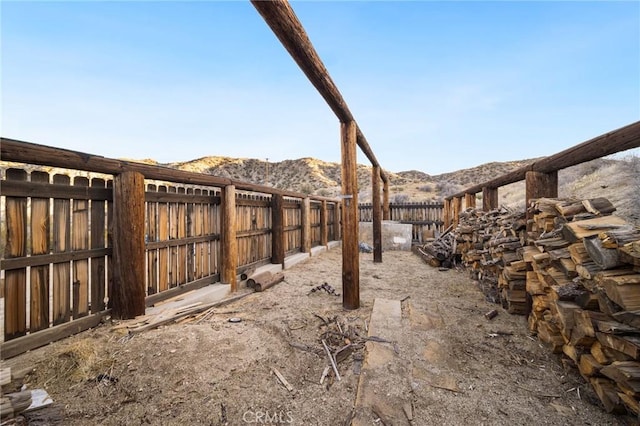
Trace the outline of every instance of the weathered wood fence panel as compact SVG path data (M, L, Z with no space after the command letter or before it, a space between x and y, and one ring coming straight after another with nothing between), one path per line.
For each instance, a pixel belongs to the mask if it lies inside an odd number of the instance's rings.
M444 231L443 211L444 203L440 202L426 202L422 203L389 203L390 215L390 220L413 225L412 234L413 241L423 242L423 233L427 230L433 231L436 235ZM364 203L359 205L360 221L369 222L373 222L373 207L371 203Z
M266 195L255 195L247 193L238 193L236 197L236 219L238 262L238 268L245 269L249 266L254 267L263 264L269 263L272 255L272 238L271 234L272 220L271 197Z
M188 186L176 187L166 182L162 185L149 184L145 193L146 207L145 232L146 248L146 284L148 305L172 295L215 282L219 280L219 257L220 221L219 206L221 202L219 190ZM168 290L173 290L170 294L162 295Z
M293 254L301 251L302 243L302 200L286 198L283 206L284 210L283 214L284 220L283 226L285 243L284 250L285 254Z
M189 290L217 282L229 283L234 292L237 273L276 260L284 264L284 255L309 250L311 246L340 238L339 201L210 176L105 158L2 138L1 149L3 160L21 162L4 165L0 189L1 223L3 232L0 289L5 298L0 311L2 357L7 358L97 325L104 314L131 316L143 312L144 307ZM119 199L114 203L114 179L118 181ZM136 212L128 211L129 202L136 205ZM122 261L114 262L115 251ZM140 244L128 244L135 238Z
M325 222L323 227L322 219L326 217L326 211L323 214L323 203L319 201L315 201L310 203L310 214L311 246L314 247L320 245L326 245L326 240L323 244L322 231L323 229L327 229L327 223ZM326 203L324 203L324 208L326 209Z
M106 188L106 179L96 178L91 181L86 177L77 176L72 181L70 176L58 173L52 176L46 171L30 171L14 168L6 170L6 177L0 189L4 202L3 217L7 231L7 242L2 262L5 280L3 315L3 340L9 341L56 326L68 325L74 320L104 311L107 276L106 257L112 255L106 239L107 201L111 199L111 190Z

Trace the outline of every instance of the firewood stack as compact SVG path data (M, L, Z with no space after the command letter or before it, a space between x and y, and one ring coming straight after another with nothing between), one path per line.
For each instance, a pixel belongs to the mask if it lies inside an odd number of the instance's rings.
M528 245L520 251L527 265L526 289L531 301L531 310L528 320L530 330L555 353L562 353L571 359L582 375L592 386L608 412L629 412L638 415L640 391L640 251L636 250L640 242L640 230L630 225L620 218L610 215L615 209L607 199L582 200L537 199L532 202L529 213Z
M616 210L606 198L584 200L540 198L532 201L527 216L502 208L486 212L470 208L461 213L458 226L450 232L456 237L449 245L452 260L460 259L478 281L487 298L501 303L511 313L528 315L529 330L554 352L566 356L593 388L608 412L626 412L640 414L640 229L611 214Z
M490 300L502 303L503 307L513 314L525 314L529 311L526 299L526 265L519 253L525 240L526 222L524 214L515 212L503 207L486 213L476 209L468 209L460 215L460 221L455 231L457 244L456 254L461 257L462 261L471 271L472 277L480 282L481 289Z

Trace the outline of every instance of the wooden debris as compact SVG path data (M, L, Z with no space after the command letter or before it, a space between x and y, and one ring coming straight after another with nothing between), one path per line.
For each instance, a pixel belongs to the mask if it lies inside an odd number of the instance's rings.
M276 367L272 367L272 371L283 385L288 391L292 392L294 389L291 385L284 377L279 371Z
M339 382L341 379L341 377L337 368L336 362L327 345L326 341L323 338L322 343L328 357L337 379Z

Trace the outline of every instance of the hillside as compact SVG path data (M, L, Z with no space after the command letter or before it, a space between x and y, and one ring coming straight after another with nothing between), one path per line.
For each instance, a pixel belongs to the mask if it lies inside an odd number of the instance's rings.
M212 156L186 162L163 164L173 168L216 175L229 178L317 195L335 196L340 193L340 164L309 158L271 162L255 159L242 159ZM640 158L632 157L614 160L606 158L599 159L560 171L559 176L559 192L561 197L591 198L600 196L609 198L618 209L617 213L640 225ZM435 201L519 168L535 159L507 162L493 162L454 172L437 175L432 175L419 171L387 172L390 180L390 197L392 201ZM524 207L524 181L499 189L500 204L520 209ZM370 166L358 165L358 173L360 202L369 202L371 198Z

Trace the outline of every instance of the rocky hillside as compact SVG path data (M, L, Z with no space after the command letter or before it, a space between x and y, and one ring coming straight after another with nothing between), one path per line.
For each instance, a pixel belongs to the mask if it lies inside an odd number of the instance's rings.
M229 178L317 195L335 196L340 193L340 164L309 158L271 162L255 159L242 159L222 157L205 157L192 161L163 165L189 171L208 173ZM560 197L592 198L601 196L609 198L618 209L619 213L640 225L640 158L632 156L622 159L599 159L560 171L559 175ZM432 175L416 170L395 173L387 172L391 182L390 193L392 201L435 201L519 168L534 160L487 163L476 167L438 175ZM519 209L524 207L524 181L499 189L500 204ZM359 196L360 202L368 202L371 198L370 167L359 164L358 171L360 192Z

